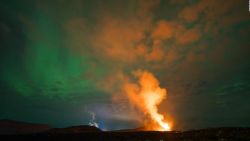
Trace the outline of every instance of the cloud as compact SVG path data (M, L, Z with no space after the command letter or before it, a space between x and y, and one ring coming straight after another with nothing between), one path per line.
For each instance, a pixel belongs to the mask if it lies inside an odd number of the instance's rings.
M96 52L100 53L104 56L102 57L107 57L111 59L115 59L126 63L132 63L137 59L137 55L134 51L136 46L136 43L143 39L144 35L144 27L140 27L139 21L128 19L126 19L128 20L111 17L110 18L106 18L102 20L100 25L97 27L95 36L93 37L92 38L92 44Z
M149 53L145 55L145 60L150 62L153 61L157 61L157 62L162 60L164 56L164 52L161 41L159 40L155 40L153 44L153 46L151 52L149 52Z
M167 33L160 33L162 27L160 22L158 29L156 29L152 35L152 38L147 35L152 33L151 32L154 24L153 19L153 10L158 6L160 1L151 0L145 1L138 0L136 4L137 4L133 14L122 18L114 14L110 11L108 12L100 13L100 18L98 18L98 23L95 27L93 33L90 38L90 43L93 48L91 50L97 55L105 60L111 60L115 62L119 62L120 66L133 65L139 64L140 60L148 62L161 61L164 55L164 51L163 47L158 39L161 39L165 37L159 37ZM152 45L148 42L153 42ZM162 28L165 28L164 24Z
M177 36L176 41L177 39L177 43L182 44L188 44L196 41L199 40L200 36L200 31L198 27L194 27L196 28L188 29L181 34L182 35Z
M169 66L170 66L177 62L177 61L180 57L180 53L175 49L171 48L173 49L168 50L164 58L165 60L166 65Z
M228 0L227 2L226 2L222 0L201 0L196 3L194 3L190 6L185 7L179 12L178 16L179 18L187 23L192 23L196 22L200 23L205 24L205 31L214 31L219 29L217 28L223 28L227 25L231 25L246 20L249 15L246 13L243 7L241 6L247 4L243 1Z
M191 6L193 7L188 7L181 9L183 10L179 13L179 17L187 22L195 22L193 21L197 20L198 16L199 13L195 10L193 9L197 7Z
M151 37L153 40L157 40L166 41L170 39L175 39L176 43L179 44L184 45L189 44L195 41L199 40L200 36L200 32L201 32L198 26L196 27L190 28L186 28L185 25L179 22L172 20L173 21L160 20L156 25L152 32Z
M175 32L175 28L173 27L175 27L174 23L168 22L164 20L162 20L158 22L151 36L152 36L153 39L158 39L165 40L170 38L173 37L173 36Z

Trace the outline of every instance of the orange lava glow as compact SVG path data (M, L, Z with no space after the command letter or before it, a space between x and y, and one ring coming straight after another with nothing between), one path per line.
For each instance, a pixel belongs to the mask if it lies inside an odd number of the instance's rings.
M135 72L134 71L134 75L138 80L138 84L136 83L127 82L124 87L125 90L131 103L133 104L140 110L145 114L146 118L149 118L151 121L144 126L149 130L166 131L170 131L171 129L169 122L167 122L163 115L159 113L158 109L158 105L166 98L167 93L166 89L162 88L160 88L159 83L159 81L155 78L153 74L147 71L143 71L139 70Z

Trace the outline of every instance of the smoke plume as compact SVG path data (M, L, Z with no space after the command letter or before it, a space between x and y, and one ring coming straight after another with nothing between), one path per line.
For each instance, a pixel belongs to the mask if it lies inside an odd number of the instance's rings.
M91 118L90 122L89 123L90 126L93 126L98 128L99 126L97 122L96 121L96 116L94 112L90 112Z
M140 70L133 72L133 76L134 75L136 79L138 79L137 83L129 82L129 81L124 84L124 90L127 95L130 102L134 105L141 111L143 112L145 116L151 120L146 126L146 129L151 130L161 130L165 131L166 130L170 130L170 126L168 122L164 121L164 117L163 115L159 113L158 108L157 106L166 98L167 94L167 90L163 88L160 88L159 83L159 82L151 72Z

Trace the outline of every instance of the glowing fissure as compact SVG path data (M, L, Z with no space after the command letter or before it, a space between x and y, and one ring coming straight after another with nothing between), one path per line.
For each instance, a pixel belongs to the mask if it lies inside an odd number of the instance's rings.
M165 120L163 115L158 112L158 107L157 107L166 97L167 93L166 89L162 88L160 88L159 83L159 81L155 78L153 74L147 71L138 70L133 73L134 75L138 80L138 84L136 83L127 82L124 86L124 89L131 103L133 104L147 116L152 121L146 124L145 127L150 130L167 131L171 130L169 123Z

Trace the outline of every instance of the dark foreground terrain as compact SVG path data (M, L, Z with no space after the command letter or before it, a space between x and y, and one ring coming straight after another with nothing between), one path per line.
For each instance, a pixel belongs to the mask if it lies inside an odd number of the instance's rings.
M12 135L1 135L0 140L4 141L5 140L14 140L37 141L91 141L191 141L195 140L200 141L250 141L250 129L238 128L217 128L215 129L210 129L198 130L182 132L160 132L148 131L126 132L96 132L74 133L40 133L34 134Z
M0 134L0 141L11 140L39 141L250 141L250 128L228 128L230 127L224 128L213 128L197 130L186 131L182 132L174 131L168 132L146 131L128 130L114 131L104 132L97 128L89 126L76 126L65 128L49 128L48 126L44 126L32 124L29 123L27 127L24 123L21 124L16 122L14 123L11 121L5 121L0 128L1 133ZM30 132L32 128L33 132L31 132ZM1 120L0 123L1 126Z

